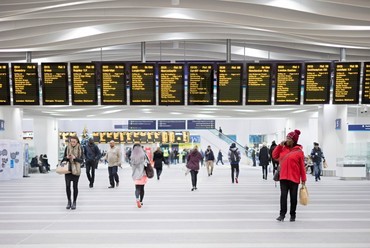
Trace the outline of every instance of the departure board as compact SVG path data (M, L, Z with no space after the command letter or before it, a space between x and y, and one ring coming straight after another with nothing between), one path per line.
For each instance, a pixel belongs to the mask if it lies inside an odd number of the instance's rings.
M10 89L9 84L10 86L9 79L9 69L8 64L0 64L0 105L10 105Z
M188 105L213 105L213 93L214 73L212 64L189 64L187 73L188 77Z
M159 105L184 105L184 64L160 64L159 67Z
M305 63L305 73L304 96L304 104L325 104L329 103L330 97L330 78L331 70L330 63Z
M367 63L364 63L363 79L362 96L362 104L370 104L370 62L366 62Z
M271 105L271 94L272 72L272 68L271 64L247 64L247 71L246 104L249 105Z
M72 95L72 105L96 105L97 103L96 77L95 74L95 64L91 63L71 63L71 73Z
M121 64L111 63L103 63L101 66L101 105L123 105L127 104L126 98L126 82L125 65L120 63Z
M39 105L39 99L38 66L36 63L13 63L12 66L13 95L13 105Z
M131 79L130 102L131 105L156 105L155 88L155 79L154 64L132 64L130 70Z
M277 64L276 73L275 104L300 104L300 100L301 78L301 64Z
M219 64L217 68L217 105L242 105L242 82L243 68L242 64Z
M41 63L42 84L43 93L42 95L43 101L43 105L69 105L68 88L68 74L67 63Z
M335 63L334 81L334 85L333 104L359 104L359 94L360 72L361 64L357 62L353 63Z

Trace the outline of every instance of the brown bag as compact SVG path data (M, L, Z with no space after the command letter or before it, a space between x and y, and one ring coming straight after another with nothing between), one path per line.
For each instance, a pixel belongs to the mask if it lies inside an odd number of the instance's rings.
M81 173L81 164L79 163L74 162L72 163L71 164L71 170L73 175L79 176Z
M305 185L302 185L299 191L299 200L300 204L306 206L308 204L309 200L309 196L307 188Z
M69 169L69 163L68 161L64 161L62 162L58 165L56 169L56 173L63 175L64 174L68 174L72 172Z

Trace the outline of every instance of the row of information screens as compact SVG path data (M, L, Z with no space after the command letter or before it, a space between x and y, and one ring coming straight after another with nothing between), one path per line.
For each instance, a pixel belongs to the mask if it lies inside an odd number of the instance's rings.
M331 76L333 72L333 104L359 104L359 97L361 66L361 62L333 63L271 63L231 64L204 63L200 64L176 64L142 63L131 64L121 63L70 63L72 105L98 105L98 89L100 90L101 100L100 105L127 105L126 82L130 84L130 105L156 105L156 75L158 75L159 105L184 105L185 93L185 81L187 81L188 93L188 105L214 105L213 94L214 80L217 84L217 105L243 105L242 89L244 77L246 81L246 105L271 105L272 81L275 86L275 104L300 104L302 73L304 77L304 104L322 104L329 103L330 98ZM68 63L41 63L42 105L69 105L68 82ZM39 105L39 81L38 64L32 63L11 63L13 101L13 105ZM0 64L0 105L10 105L10 81L8 64ZM370 104L370 62L363 63L362 104Z
M93 132L92 137L95 143L103 144L108 143L114 139L115 143L128 144L141 143L139 144L158 143L164 144L173 143L190 143L190 131L129 131L125 131L123 132ZM60 132L59 135L61 140L68 141L69 137L77 135L75 132Z

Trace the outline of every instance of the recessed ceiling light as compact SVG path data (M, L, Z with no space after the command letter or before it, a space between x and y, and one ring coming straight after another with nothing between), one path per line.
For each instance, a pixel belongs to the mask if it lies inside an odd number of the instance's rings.
M102 114L109 114L124 111L122 109L118 109L116 110L110 110L102 112Z
M181 115L183 113L177 112L170 112L170 114L175 115Z
M294 113L300 113L308 111L304 109L302 110L298 110L291 112Z
M272 108L270 109L266 109L266 111L278 111L276 112L281 111L292 111L297 109L295 108Z

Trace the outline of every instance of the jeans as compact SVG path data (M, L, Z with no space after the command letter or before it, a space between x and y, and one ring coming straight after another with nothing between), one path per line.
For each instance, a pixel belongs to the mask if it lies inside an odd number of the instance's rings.
M192 170L190 171L192 183L192 187L195 188L197 187L197 177L198 171Z
M268 165L265 165L261 166L262 168L263 179L266 179L267 180L268 171L267 168L268 170Z
M85 165L86 167L86 174L88 179L90 183L90 186L93 186L95 177L95 168L96 162L93 160L87 160ZM91 170L91 174L90 176L90 172Z
M73 182L73 202L76 202L78 194L78 188L79 176L74 175L70 173L69 174L65 174L66 192L67 197L68 201L71 201L71 182Z
M314 162L314 170L315 180L318 181L316 180L321 180L320 176L322 171L322 163L320 162Z
M287 203L288 191L290 195L290 216L294 218L296 217L296 212L298 193L298 188L299 184L296 183L288 180L280 180L280 187L281 191L280 202L280 216L285 217L285 216L287 212Z
M231 173L232 183L234 183L234 178L238 178L239 174L239 164L232 164L231 167ZM235 171L235 176L234 174Z
M118 183L119 183L119 177L117 171L118 173L118 166L111 166L113 167L108 167L109 177L110 184L113 188L115 186L115 182Z

